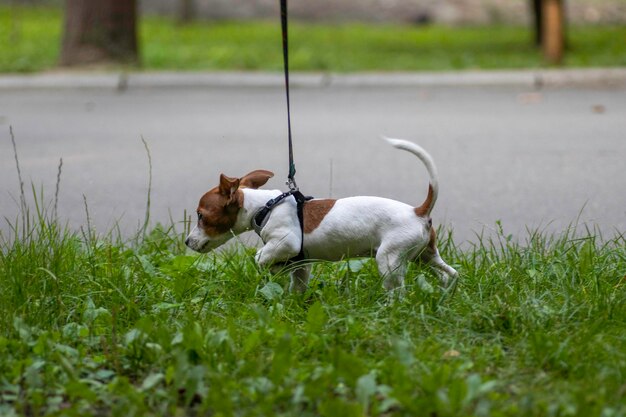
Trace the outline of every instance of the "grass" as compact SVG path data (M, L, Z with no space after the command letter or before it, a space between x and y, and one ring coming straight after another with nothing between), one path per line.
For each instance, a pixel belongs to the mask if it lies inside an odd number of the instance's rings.
M412 26L349 24L333 25L290 22L290 51L291 69L298 71L326 71L341 72L364 71L399 71L525 68L545 67L545 63L539 50L532 45L530 28L499 26L474 27ZM170 19L151 17L141 19L140 32L143 70L258 70L277 71L282 69L279 22L207 22L180 26ZM0 6L0 72L29 72L47 70L57 67L61 38L62 16L59 9ZM564 66L569 67L610 67L626 65L626 26L572 26L568 28L569 47Z
M623 235L604 240L591 230L577 231L573 228L552 236L531 232L522 245L502 233L490 239L478 237L475 246L462 250L454 246L450 233L440 244L444 257L460 271L461 278L454 292L442 290L426 268L410 266L405 297L390 304L373 261L316 263L311 287L304 296L285 293L288 277L257 269L252 250L239 246L219 254L195 255L186 251L182 242L188 224L155 227L147 235L143 226L134 239L122 240L115 231L101 236L92 231L86 206L86 225L74 232L58 223L54 204L33 188L35 207L27 205L18 164L21 215L8 221L10 231L0 234L0 415L129 416L339 416L626 416L626 240Z

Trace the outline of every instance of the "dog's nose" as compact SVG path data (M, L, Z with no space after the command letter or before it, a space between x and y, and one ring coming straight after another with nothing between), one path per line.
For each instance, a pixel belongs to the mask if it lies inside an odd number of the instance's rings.
M189 246L190 238L188 238L190 237L186 238L184 243L185 243L186 246Z

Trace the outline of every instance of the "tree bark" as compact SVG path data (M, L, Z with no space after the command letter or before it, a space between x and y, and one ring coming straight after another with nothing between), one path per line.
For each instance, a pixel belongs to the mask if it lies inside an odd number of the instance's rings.
M563 0L543 0L543 25L544 29L543 38L543 49L545 58L552 64L562 64L565 43L564 28L564 13Z
M60 64L69 66L105 63L138 63L137 22L137 0L66 0L64 37L63 38Z

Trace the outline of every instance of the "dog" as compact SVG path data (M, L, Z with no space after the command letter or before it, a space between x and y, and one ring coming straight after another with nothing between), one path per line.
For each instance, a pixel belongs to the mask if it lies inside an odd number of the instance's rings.
M444 287L459 275L456 270L443 261L436 246L436 235L430 215L438 196L438 176L432 157L420 146L405 140L384 138L395 148L407 151L417 157L426 166L430 179L426 200L417 208L401 202L381 197L359 196L336 199L315 199L305 202L303 208L303 228L301 229L297 213L297 205L293 196L289 196L271 210L263 227L255 227L255 217L268 201L281 195L281 191L260 189L274 174L266 170L255 170L240 178L232 178L221 174L219 185L204 194L200 200L197 210L197 224L185 240L185 244L194 251L205 253L218 247L240 233L255 229L265 244L256 252L255 260L260 267L283 265L303 251L304 259L337 261L353 257L374 257L383 280L384 289L391 290L403 288L407 262L421 260L433 267ZM306 290L310 274L310 262L299 262L295 264L291 275L290 292L302 292Z

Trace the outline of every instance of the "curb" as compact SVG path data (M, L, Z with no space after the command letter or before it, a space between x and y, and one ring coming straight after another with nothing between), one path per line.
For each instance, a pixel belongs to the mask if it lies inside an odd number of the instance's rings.
M330 87L443 87L478 86L514 86L530 88L553 87L600 86L626 87L626 68L608 69L492 71L428 72L404 73L359 73L353 74L293 73L289 79L293 87L311 88ZM62 72L28 75L8 75L0 76L0 90L67 89L103 89L123 91L127 89L144 88L188 88L283 87L284 81L282 73L257 72L167 72L95 73Z

